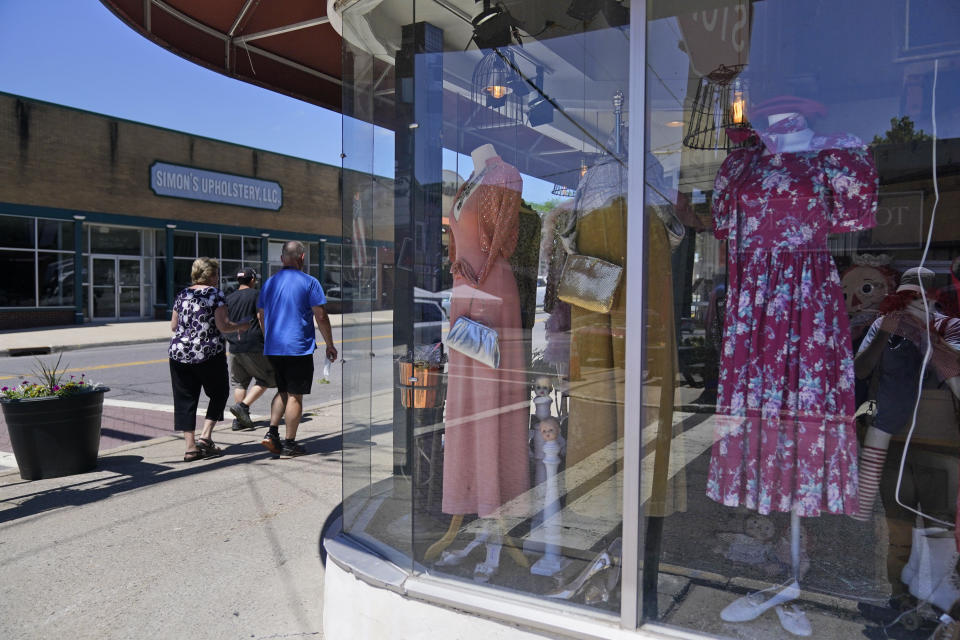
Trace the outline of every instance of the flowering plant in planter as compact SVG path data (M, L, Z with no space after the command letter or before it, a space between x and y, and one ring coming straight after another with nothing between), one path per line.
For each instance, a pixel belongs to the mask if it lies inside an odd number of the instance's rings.
M79 377L71 375L66 379L66 369L60 367L62 353L54 366L48 366L38 358L38 367L33 371L39 382L31 382L25 379L18 385L12 387L8 386L0 386L0 400L15 400L54 397L63 397L82 392L94 390L100 387L99 383L90 383L82 373Z
M54 366L48 366L38 359L38 366L33 373L40 381L35 383L26 380L14 387L0 387L0 405L14 455L22 478L28 480L57 477L90 471L97 465L104 394L109 391L109 387L88 382L84 374L67 378L67 370L60 366L62 354Z

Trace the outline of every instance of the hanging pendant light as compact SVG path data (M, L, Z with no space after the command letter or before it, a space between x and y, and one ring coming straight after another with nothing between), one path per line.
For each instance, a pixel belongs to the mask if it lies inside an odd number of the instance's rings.
M735 142L728 137L726 131L729 127L748 128L749 124L746 118L747 87L745 81L738 76L746 65L738 65L730 66L722 65L701 79L691 107L690 123L682 145L692 149L715 150L728 150L741 146L742 143Z
M512 53L495 50L485 54L473 71L471 96L473 103L478 106L477 123L481 126L497 126L519 124L522 120L522 105L520 93L514 89L524 81L515 73Z

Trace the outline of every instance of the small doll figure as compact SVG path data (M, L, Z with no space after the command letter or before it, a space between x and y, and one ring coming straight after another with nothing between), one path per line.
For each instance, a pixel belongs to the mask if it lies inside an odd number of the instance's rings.
M545 446L548 442L555 442L557 447L555 455L563 455L565 451L565 440L561 434L561 429L559 420L551 415L541 419L533 430L533 440L534 484L540 484L547 478L546 469L544 464Z
M561 434L560 423L556 418L551 416L541 420L538 426L539 433L543 443L557 441L562 452L565 446L565 441Z
M533 384L535 412L536 417L541 420L552 415L551 406L553 402L551 396L553 386L550 378L546 376L538 376L535 380Z

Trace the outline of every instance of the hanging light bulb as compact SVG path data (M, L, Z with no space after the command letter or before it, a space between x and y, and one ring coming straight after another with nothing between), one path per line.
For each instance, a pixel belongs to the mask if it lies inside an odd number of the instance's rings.
M580 172L580 177L582 178L586 173L588 169L587 165L583 159L581 159Z
M511 88L505 85L499 84L495 84L484 87L484 91L494 99L498 100L513 92Z
M739 125L744 123L744 116L746 103L741 79L737 78L734 83L733 92L733 98L731 106L731 119L734 123Z

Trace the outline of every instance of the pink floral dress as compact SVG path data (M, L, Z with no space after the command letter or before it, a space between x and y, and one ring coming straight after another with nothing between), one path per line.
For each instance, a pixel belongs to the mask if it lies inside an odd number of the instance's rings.
M815 516L823 512L857 514L857 446L853 417L855 409L852 348L840 279L826 245L827 234L865 229L875 226L878 180L871 154L854 136L814 136L808 151L771 154L755 135L746 147L733 151L724 162L715 180L713 211L716 238L728 240L729 284L718 387L718 425L709 468L707 496L727 506L743 506L763 513L796 511L801 516Z

